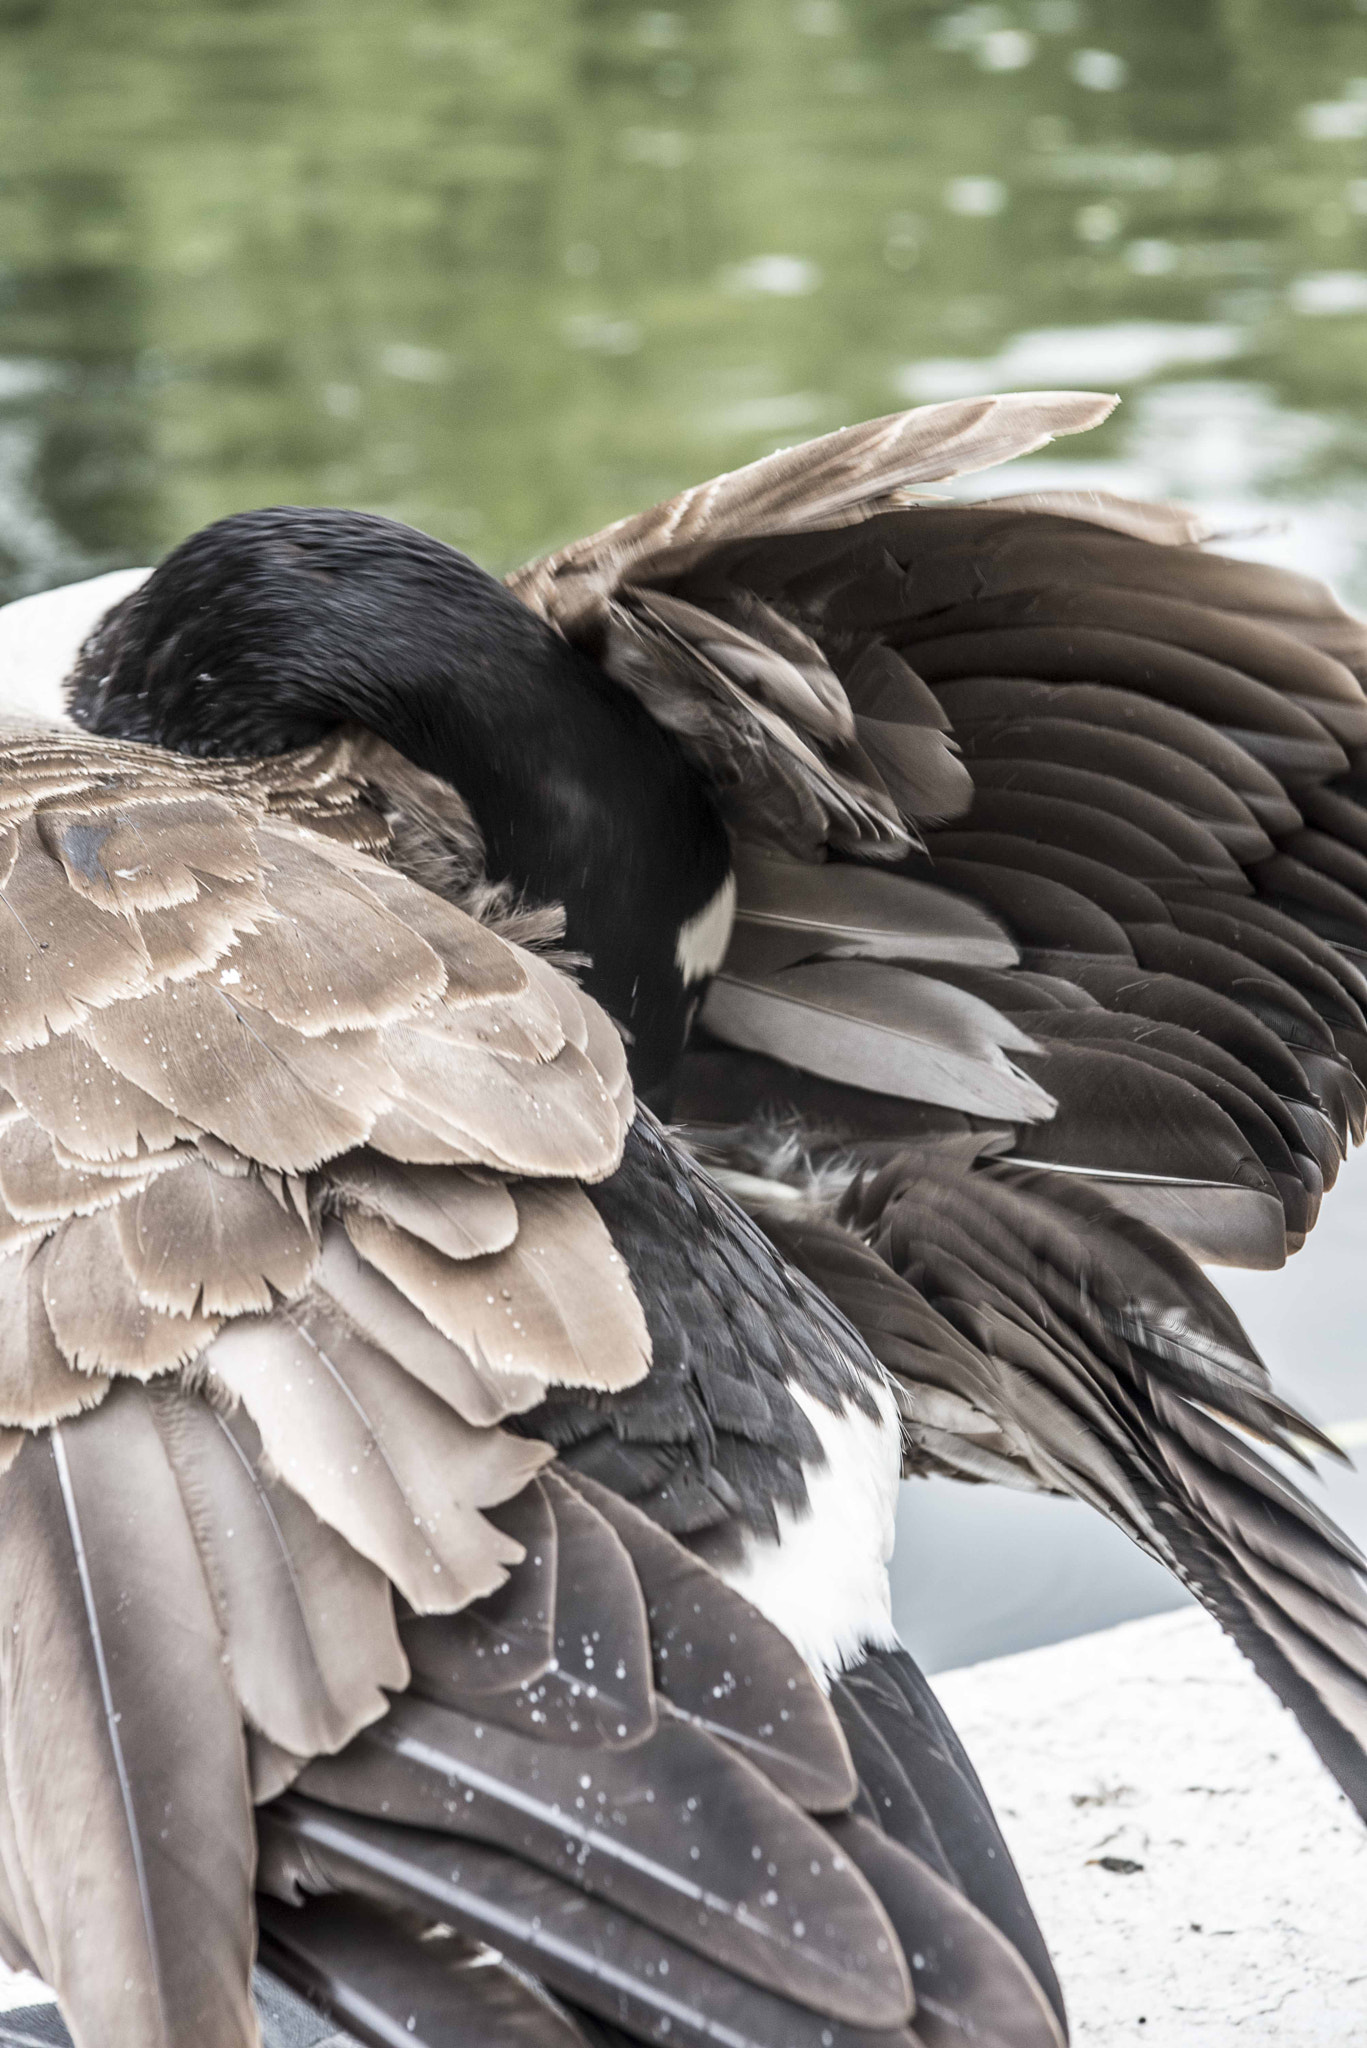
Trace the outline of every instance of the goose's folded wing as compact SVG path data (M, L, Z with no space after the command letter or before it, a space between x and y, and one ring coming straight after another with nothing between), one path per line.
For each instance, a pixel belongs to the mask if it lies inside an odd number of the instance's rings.
M592 1484L560 1477L530 1415L555 1387L597 1404L647 1374L650 1337L626 1262L593 1200L634 1138L621 1042L578 988L539 959L376 859L387 830L366 789L404 771L361 740L266 764L209 766L69 736L10 734L0 746L0 1290L0 1947L53 1982L80 2048L250 2048L259 2038L249 1990L256 1889L267 1959L362 2038L577 2048L617 2036L818 2048L909 2048L918 1975L930 1998L923 2042L971 2031L999 2048L1058 2048L1058 2021L1011 1935L904 1844L837 1838L826 1825L863 1797L838 1719L790 1644L669 1536Z

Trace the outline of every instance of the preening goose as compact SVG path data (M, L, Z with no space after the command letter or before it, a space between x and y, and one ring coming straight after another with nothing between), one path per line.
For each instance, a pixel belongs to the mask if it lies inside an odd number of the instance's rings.
M595 1349L544 1320L511 1362L539 1378L519 1427L560 1454L537 1495L635 1503L717 1602L729 1580L820 1673L860 1790L838 1840L883 1896L914 1967L961 1973L918 1986L917 2034L1046 2041L1062 2021L1048 1961L966 1762L887 1624L885 1558L897 1464L1070 1491L1102 1508L1192 1585L1288 1703L1360 1809L1367 1804L1367 1617L1356 1551L1247 1439L1296 1450L1318 1434L1283 1403L1192 1254L1274 1263L1305 1231L1364 1108L1351 751L1367 738L1354 623L1319 588L1204 553L1188 515L1094 498L914 504L909 493L1095 423L1111 401L1070 393L928 407L766 459L529 567L502 589L450 549L378 519L280 508L207 528L113 607L101 592L63 701L87 733L219 759L174 771L332 837L376 900L395 885L373 856L531 938L557 903L586 988L625 1027L634 1082L693 1128L695 1146L762 1225L763 1238L643 1115L628 1126L623 1167L472 1151L466 1129L484 1088L398 1013L380 1021L423 1042L399 1062L367 1041L371 941L316 924L307 885L279 898L277 923L227 928L212 971L250 977L235 997L349 1063L336 1098L360 1118L392 1067L403 1093L300 1167L269 1151L277 1056L216 1086L253 1135L223 1131L158 1078L200 1049L173 982L147 996L170 1020L153 1046L76 987L66 1030L146 1092L209 1174L314 1176L294 1214L331 1216L305 1301L330 1288L329 1248L378 1277L391 1321L362 1324L413 1375L434 1328L484 1369L490 1328L438 1307L462 1233L432 1219L452 1174L604 1176L586 1198L637 1288L653 1346L649 1375L605 1389L576 1364ZM566 2000L648 2033L639 1985L596 1993L412 1877L415 1837L307 1833L304 1798L422 1830L473 1789L399 1702L379 1728L436 1775L394 1807L383 1732L308 1770L261 1822L268 1886L285 1890L299 1869L456 1925L534 1970ZM204 1384L242 1395L281 1486L293 1477L253 1410L278 1383L254 1320L204 1337ZM116 1241L129 1315L214 1317L187 1277L161 1298L162 1242L92 1211ZM580 1045L625 1123L619 1046L593 1007ZM263 1271L244 1311L296 1328L295 1277ZM953 1934L924 1940L930 1891L912 1914L909 1869L953 1892ZM251 1756L271 1792L307 1750L256 1731ZM711 1905L694 1950L753 1985L757 1965L721 1946ZM80 817L67 857L120 878ZM893 2036L909 2010L824 2016ZM791 2007L739 2037L804 2039ZM430 943L433 900L417 890L400 921ZM395 1157L437 1176L391 1197ZM650 1915L634 1890L607 1951ZM415 1131L409 1089L439 1118L435 1139ZM268 1909L272 1944L313 1923ZM307 965L282 958L281 924L301 932ZM48 1280L43 1307L60 1348L63 1309ZM655 1713L671 1681L655 1640ZM53 1159L86 1161L63 1129ZM537 1085L529 1122L551 1129Z
M898 1478L892 1392L861 1339L633 1099L621 1041L600 1008L529 942L559 924L486 882L473 819L457 795L363 732L256 761L205 761L32 724L0 730L0 1467L0 1953L52 1982L78 2048L251 2048L254 1919L265 1958L364 2041L469 2048L608 2048L626 2038L776 2048L904 2048L971 2035L1004 2048L1058 2048L1064 2023L1049 1961L985 1799L931 1695L887 1631L886 1527L842 1520L850 1471L821 1472L823 1435L859 1444L858 1487L886 1506ZM749 1541L820 1523L828 1614L863 1614L888 1653L824 1689L788 1639L729 1585ZM590 1475L596 1433L620 1420L648 1454L684 1416L689 1455L706 1416L709 1568L662 1528L689 1498L690 1462L662 1456L636 1507ZM553 1423L584 1455L556 1462L541 1423L553 1388L569 1399ZM404 866L442 876L444 896L416 884Z

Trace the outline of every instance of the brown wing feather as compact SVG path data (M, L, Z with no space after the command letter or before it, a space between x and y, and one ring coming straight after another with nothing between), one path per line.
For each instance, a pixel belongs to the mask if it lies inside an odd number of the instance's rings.
M5 1524L0 1700L7 1774L0 1803L10 1943L52 1977L81 2038L140 2048L255 2042L247 1979L251 1942L248 1764L258 1797L279 1792L309 1757L347 1743L407 1680L393 1589L419 1614L450 1613L502 1585L523 1546L483 1513L517 1495L551 1450L497 1426L562 1374L608 1386L645 1372L650 1344L625 1268L577 1187L504 1186L506 1171L600 1178L615 1168L632 1108L620 1043L603 1017L551 969L372 857L389 830L363 796L386 751L346 738L281 762L204 764L69 736L18 736L0 745L0 1028L5 1090L1 1106L0 1518ZM474 1311L457 1325L429 1298L406 1299L345 1239L339 1209L360 1242L402 1242L451 1276L440 1303L468 1282L537 1333L523 1360L490 1362L494 1333ZM406 1165L385 1151L387 1132L439 1149L458 1125L461 1154L479 1169ZM418 790L427 815L454 832L459 801Z

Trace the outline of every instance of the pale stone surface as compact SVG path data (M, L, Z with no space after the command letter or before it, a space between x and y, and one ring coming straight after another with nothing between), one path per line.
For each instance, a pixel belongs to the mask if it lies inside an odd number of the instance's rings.
M1077 2048L1333 2048L1367 2042L1367 1834L1295 1725L1207 1616L1183 1610L937 1677L935 1683L996 1808L1060 1970ZM1132 1875L1105 1870L1102 1856L1143 1864Z

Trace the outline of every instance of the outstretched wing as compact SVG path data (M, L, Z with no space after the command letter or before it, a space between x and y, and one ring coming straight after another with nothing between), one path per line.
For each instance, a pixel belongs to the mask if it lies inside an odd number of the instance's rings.
M957 401L848 428L710 481L516 572L507 580L516 594L590 652L671 731L712 782L739 833L773 840L808 859L826 843L890 859L907 848L909 818L953 814L966 799L968 783L941 734L945 723L926 692L902 687L894 711L884 714L878 666L865 663L855 676L792 611L736 566L758 536L783 536L790 563L822 551L831 530L854 527L926 486L1038 449L1056 436L1096 425L1116 401L1066 392Z
M1367 1111L1367 631L1313 581L1210 553L1202 524L1183 510L1080 493L894 507L890 495L912 479L889 451L916 446L919 481L1003 455L1102 417L1109 401L1045 395L936 407L798 449L696 491L514 579L680 733L730 803L739 889L735 938L709 995L675 1103L790 1257L818 1279L904 1383L908 1466L1069 1491L1103 1509L1196 1588L1299 1716L1359 1805L1367 1809L1367 1616L1356 1552L1220 1418L1288 1449L1318 1434L1279 1402L1243 1334L1188 1257L1274 1267L1302 1242ZM715 704L733 736L745 694L766 773L737 771L705 719ZM862 805L831 798L802 749Z
M584 1477L567 1478L519 1421L558 1385L601 1401L647 1372L648 1330L626 1264L584 1189L618 1167L633 1113L621 1042L591 1001L544 961L376 859L388 829L365 795L378 778L458 838L456 801L360 737L269 763L209 765L63 734L10 734L0 746L0 1289L0 1950L54 1982L79 2048L250 2048L259 2038L249 1988L257 1893L265 1957L365 2038L580 2048L617 2035L785 2048L914 2048L907 2024L919 1997L932 2040L971 2031L1006 2048L1059 2048L1047 1959L971 1772L941 1735L928 1769L946 1842L875 1823L838 1719L791 1645L669 1536Z

